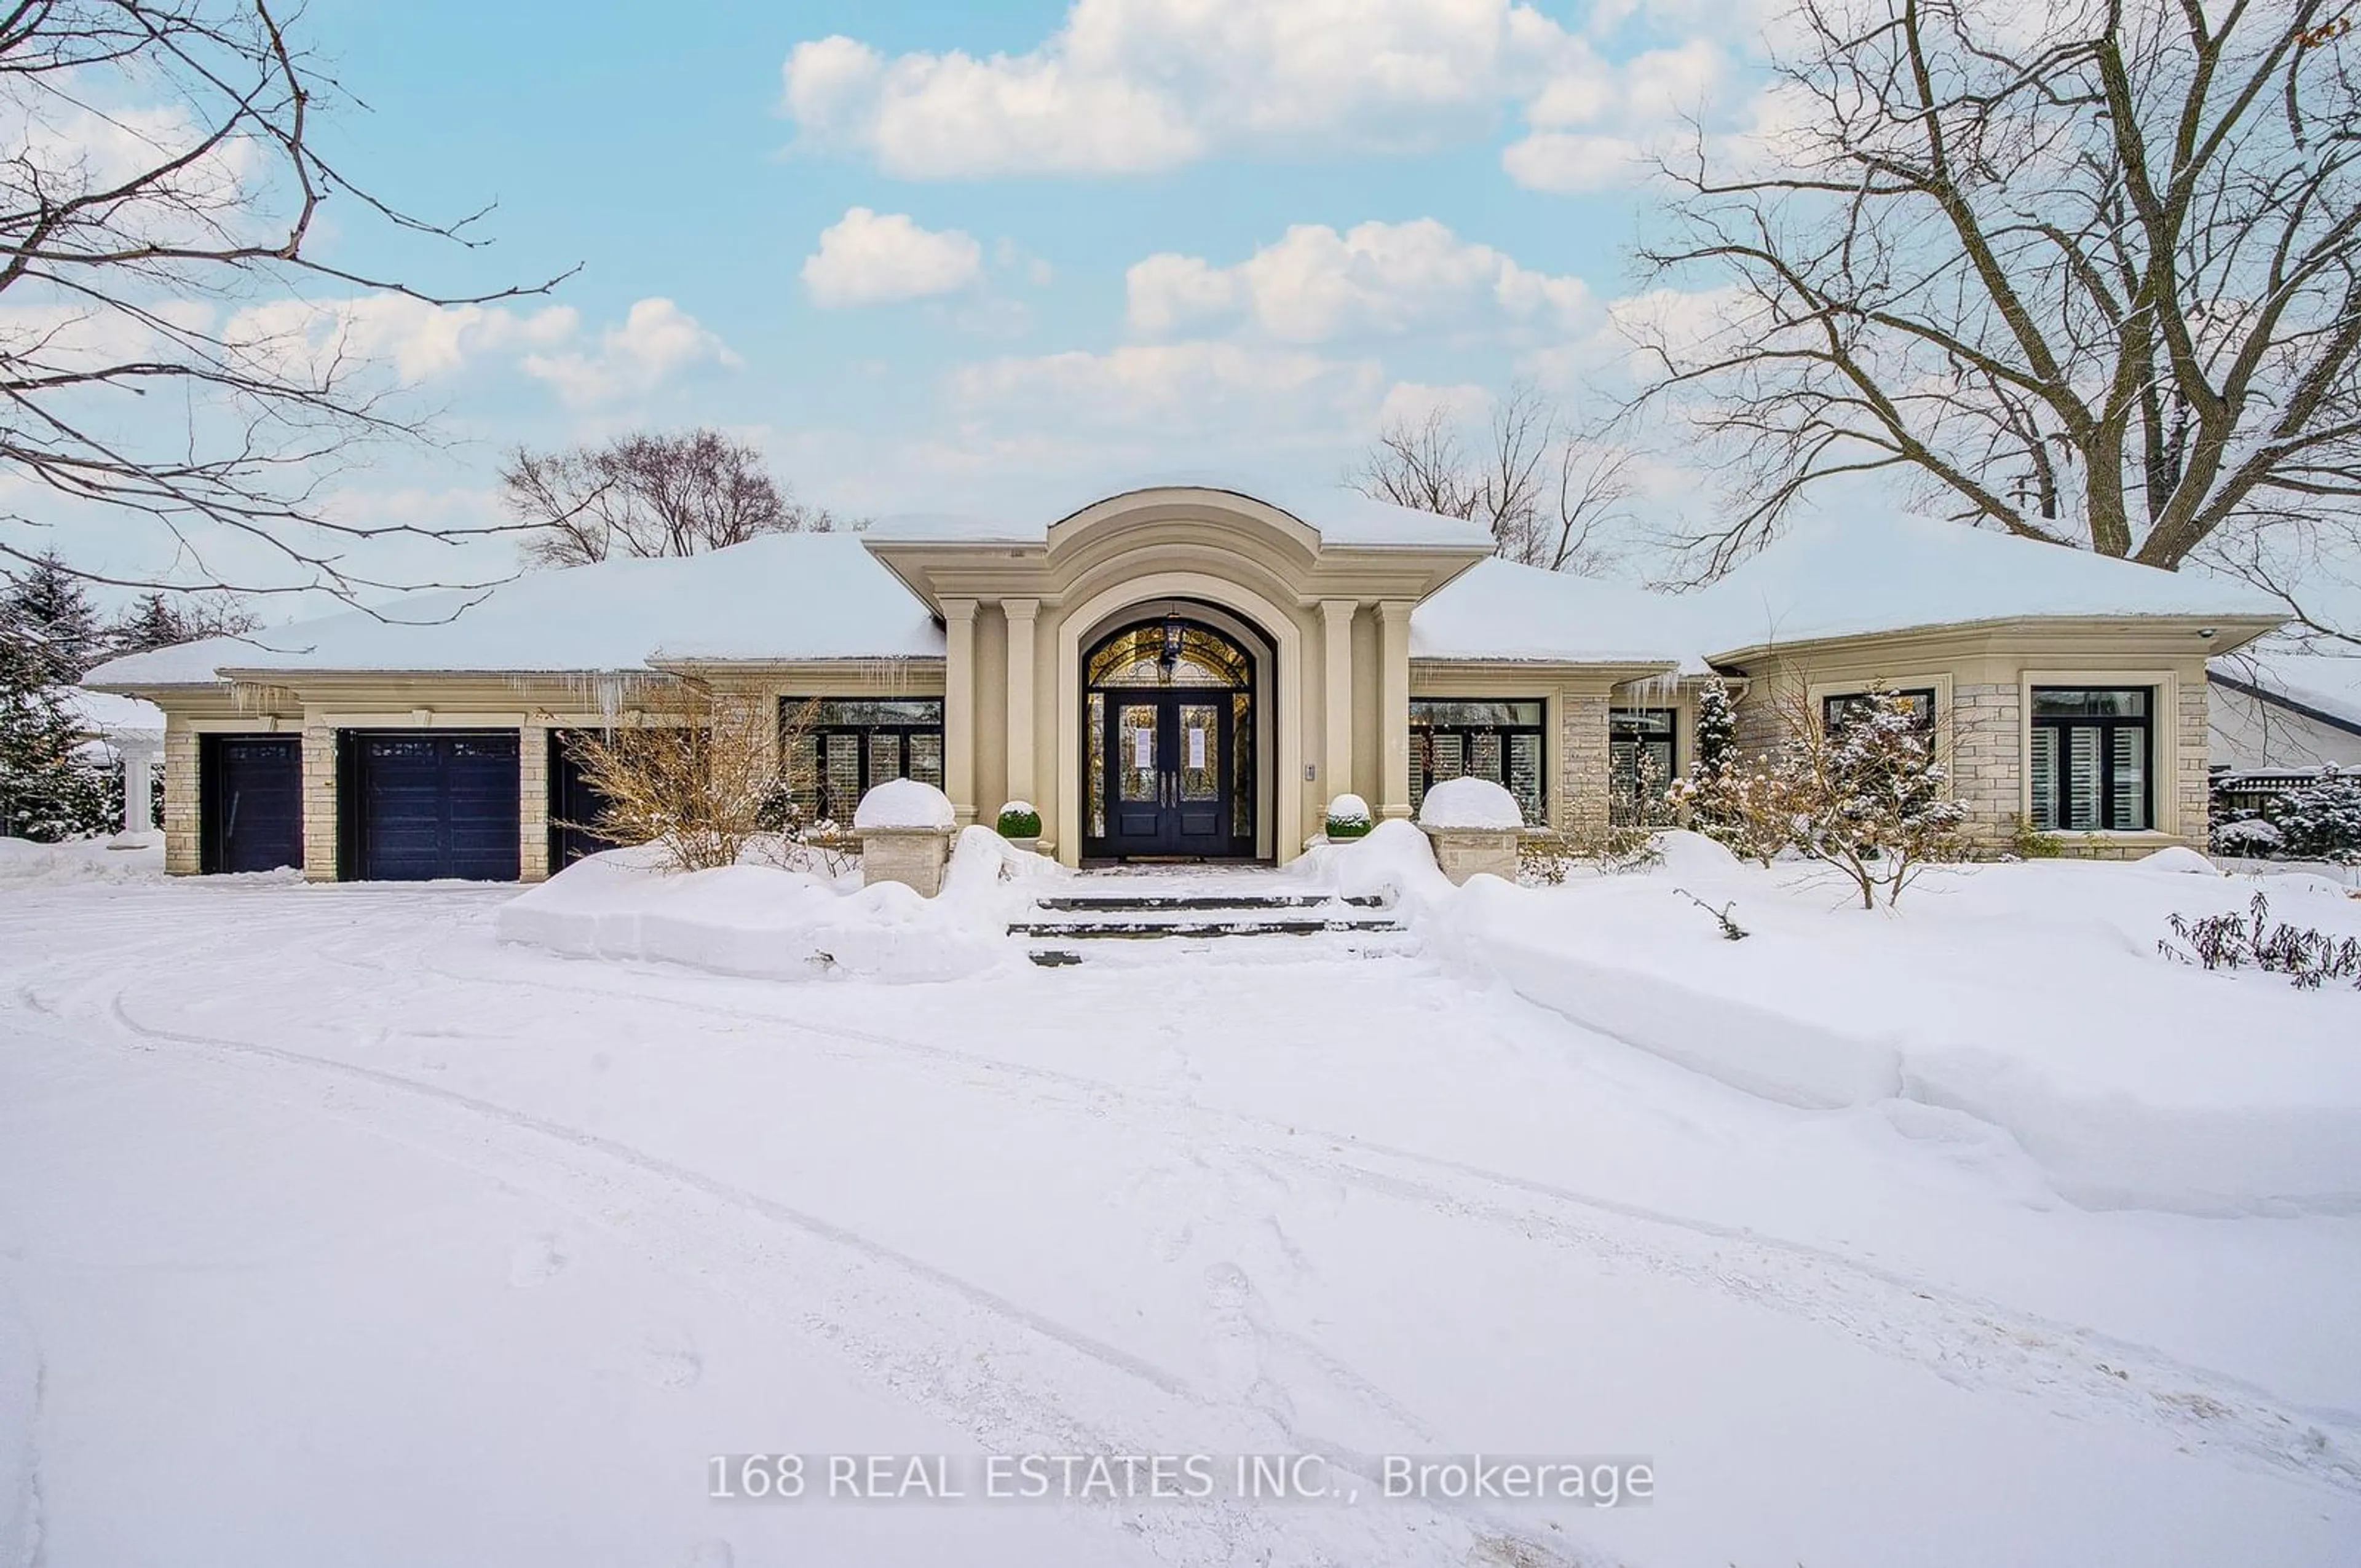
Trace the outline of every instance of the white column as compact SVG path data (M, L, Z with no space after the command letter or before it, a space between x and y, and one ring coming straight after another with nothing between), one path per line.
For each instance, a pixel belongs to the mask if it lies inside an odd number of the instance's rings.
M159 759L159 750L145 743L133 742L120 746L126 770L125 807L122 828L126 833L146 832L151 829L149 808L153 777Z
M944 710L944 789L952 802L957 821L963 826L975 822L980 805L975 799L975 710L974 624L978 602L972 599L944 599L942 603L946 630L946 692Z
M1337 795L1352 791L1353 714L1352 629L1357 603L1350 599L1323 599L1320 603L1324 636L1323 664L1324 674L1325 750L1323 761L1323 800L1333 801Z
M1411 816L1408 777L1409 625L1412 601L1386 599L1378 606L1380 622L1380 799L1378 812L1383 819L1403 818Z
M1006 788L1009 798L1039 804L1035 794L1035 762L1038 740L1035 723L1037 599L1007 599L1001 602L1006 620Z

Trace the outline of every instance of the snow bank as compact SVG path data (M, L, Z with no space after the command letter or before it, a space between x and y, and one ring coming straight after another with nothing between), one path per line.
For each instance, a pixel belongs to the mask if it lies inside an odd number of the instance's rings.
M1523 826L1522 813L1514 797L1501 785L1481 778L1461 777L1436 784L1424 795L1419 816L1421 825L1439 828L1518 828Z
M1837 1110L1900 1098L1964 1113L2005 1130L2043 1168L2059 1194L2083 1206L2202 1213L2361 1212L2361 993L2345 987L2304 993L2271 974L2205 972L2158 954L2169 917L2243 910L2259 886L2276 920L2361 936L2361 905L2325 878L2223 876L2193 852L2170 850L2131 864L2058 861L1933 869L1894 911L1860 912L1821 869L1803 863L1763 870L1690 833L1664 835L1664 863L1643 872L1532 890L1482 878L1459 890L1442 881L1413 831L1395 822L1362 841L1315 850L1309 872L1348 892L1396 892L1434 955L1495 979L1578 1024L1765 1099L1808 1109ZM1730 912L1751 936L1731 942L1684 891Z
M950 801L941 790L915 779L902 778L877 784L864 795L856 806L854 824L856 829L926 829L948 831L956 826L956 813Z
M141 832L46 845L15 838L0 838L0 887L16 888L89 882L137 882L161 878L164 874L162 834L152 829ZM237 879L301 880L301 872L274 872Z
M613 850L586 858L501 906L495 926L500 939L577 957L676 963L728 974L779 979L854 976L903 982L949 979L985 970L1018 953L1005 928L1024 899L1019 881L1058 872L1052 862L1016 849L988 829L972 827L959 835L939 896L930 900L898 883L854 886L803 872L752 863L687 874L667 871L644 848Z

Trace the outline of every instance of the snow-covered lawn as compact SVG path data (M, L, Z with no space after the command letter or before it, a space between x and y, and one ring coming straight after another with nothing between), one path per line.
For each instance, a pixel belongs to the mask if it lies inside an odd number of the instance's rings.
M1588 1003L1485 937L1513 926L1591 988L1712 996L1723 954L1791 971L1821 948L1799 900L1729 874L1762 934L1730 945L1692 908L1699 953L1681 960L1669 892L1706 870L1435 906L1410 954L1353 961L1308 944L1042 971L1017 961L939 982L787 981L561 956L494 939L506 889L167 883L124 873L120 854L97 875L0 888L0 1564L2350 1564L2361 1541L2361 1220L2330 1194L2194 1212L2082 1190L1986 1105L1927 1087L1932 1039L1971 1028L1966 954L2015 956L2109 916L2072 902L2085 868L2008 868L2050 880L2048 925L1963 890L1941 916L1848 915L1879 1006L1924 1015L1861 1036L1893 1049L1894 1077L1795 1104L1724 1080L1742 1040L1697 1041L1694 1061L1574 1023ZM1358 1501L711 1501L710 1455L959 1454L972 1484L990 1453L1313 1454ZM1385 1454L1646 1458L1657 1495L1642 1507L1376 1497ZM2139 959L2194 1021L2157 1048L2181 1087L2201 1047L2242 1052L2191 987L2209 982L2264 1020L2356 1018L2354 997L2164 969L2128 930L2093 984ZM1816 1014L1797 984L1766 992L1781 1038L1808 1054ZM2279 1056L2270 1094L2300 1098Z

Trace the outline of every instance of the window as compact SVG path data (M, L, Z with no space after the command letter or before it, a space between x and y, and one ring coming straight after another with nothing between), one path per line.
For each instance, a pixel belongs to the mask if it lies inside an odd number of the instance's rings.
M1666 815L1662 798L1675 777L1676 711L1664 708L1611 709L1609 717L1610 821L1619 826L1651 824Z
M780 705L783 731L807 706L812 709L808 727L793 738L787 759L791 798L810 817L849 827L861 796L878 784L907 777L941 788L943 781L943 700L785 697Z
M1545 755L1543 729L1543 705L1540 700L1413 699L1410 705L1411 785L1412 812L1418 811L1427 789L1453 778L1475 775L1503 785L1519 803L1528 827L1546 824Z
M1871 696L1867 691L1828 695L1822 700L1822 723L1831 735L1836 734L1870 711ZM1930 687L1896 690L1893 695L1909 701L1919 730L1931 738L1934 729L1936 693Z
M2053 831L2139 831L2151 828L2151 691L2146 688L2034 687L2030 761L2032 820L2037 828Z

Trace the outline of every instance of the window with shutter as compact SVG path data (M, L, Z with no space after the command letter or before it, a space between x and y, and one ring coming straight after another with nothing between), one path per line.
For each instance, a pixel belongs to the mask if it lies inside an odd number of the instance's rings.
M2034 688L2028 791L2034 827L2048 831L2142 831L2152 826L2152 693L2147 688Z

